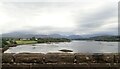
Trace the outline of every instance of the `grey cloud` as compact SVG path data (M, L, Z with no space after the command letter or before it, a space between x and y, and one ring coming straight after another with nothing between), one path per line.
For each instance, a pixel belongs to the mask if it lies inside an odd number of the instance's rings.
M29 33L42 34L55 34L68 35L73 35L74 33L70 31L64 31L67 29L64 29L53 27L46 26L42 27L36 27L26 26L25 28L28 28L24 30L16 30L19 32ZM39 31L39 32L38 33L38 31ZM23 28L24 28L24 27L23 27Z
M77 30L75 31L82 33L95 33L93 34L100 32L101 31L102 34L102 30L105 30L101 28L103 25L106 25L110 23L117 23L117 21L115 20L112 21L112 20L108 23L105 22L110 20L110 18L117 18L117 7L116 6L112 6L108 5L108 6L99 7L101 8L98 10L89 10L93 12L91 13L90 14L88 10L88 14L85 15L85 17L79 17L80 16L82 15L78 15L78 17L77 19L76 17L77 21L77 25L78 23ZM109 29L105 28L107 29L106 32L106 34L108 30L110 34L110 29L111 30L114 30L112 31L111 32L112 34L114 32L115 33L118 31L114 31L118 28L113 29L107 28ZM98 31L94 32L94 30L96 30L96 29L100 30L97 32Z
M78 24L80 24L80 26L87 28L87 27L92 28L96 28L101 26L105 24L105 21L112 17L117 17L117 13L116 10L117 12L117 7L114 7L108 6L104 8L103 6L101 10L94 11L93 9L93 13L89 13L89 10L88 12L89 14L84 18L80 21L78 19ZM91 9L91 11L92 11L92 10Z
M8 3L4 2L1 4L4 6L2 6L5 10L6 13L13 17L19 18L20 20L20 17L27 19L25 18L30 17L41 15L40 13L45 12L50 12L48 13L55 11L57 12L57 10L60 11L58 10L63 10L63 8L67 7L71 7L69 6L74 5L73 3L65 2L59 2L61 3L57 2L6 2ZM8 11L9 9L9 13Z
M69 2L73 0L2 0L0 1L7 2Z
M99 9L92 10L92 9L87 11L86 10L87 14L78 14L74 12L73 12L75 16L75 20L74 20L77 25L75 30L67 31L67 28L65 29L54 27L47 26L45 27L26 27L31 31L51 33L55 33L68 34L78 33L77 32L81 34L82 33L89 33L87 34L94 33L92 34L99 33L107 33L111 34L110 33L114 34L118 31L115 30L118 28L109 28L105 30L101 28L104 24L105 25L109 23L104 23L111 18L117 18L117 7L113 5L102 5L104 6L100 6ZM25 21L23 20L29 20L33 18L39 14L40 16L41 14L41 12L47 12L56 11L56 12L60 10L64 11L68 8L69 9L73 9L72 11L74 11L74 9L73 8L77 8L75 9L78 13L78 8L81 13L82 11L83 13L85 4L84 4L83 8L81 3L78 5L76 5L80 7L79 8L74 6L75 4L76 3L68 2L46 2L42 1L40 2L18 2L4 3L3 7L6 9L6 13L8 13L12 16L16 18L18 18L18 23L23 22ZM117 22L113 20L111 23ZM94 32L95 29L97 29L99 30ZM65 8L66 8L65 10L62 9ZM92 13L90 12L88 11L92 11ZM83 16L85 17L81 17L81 15ZM85 5L88 6L89 8L89 5ZM78 4L77 2L76 4ZM89 4L88 2L87 4ZM70 7L72 6L72 8ZM17 22L16 20L15 22ZM105 31L102 31L103 30Z

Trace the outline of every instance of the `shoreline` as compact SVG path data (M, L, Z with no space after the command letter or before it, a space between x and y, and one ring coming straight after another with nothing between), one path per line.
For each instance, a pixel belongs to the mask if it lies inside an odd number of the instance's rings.
M64 43L62 42L53 42L45 43L46 42L43 43L33 43L21 44L16 44L7 46L4 48L2 48L2 51L3 53L11 47L15 47L19 45L33 45L34 47L34 44L44 44L44 43L46 44L59 43ZM92 41L90 40L72 40L69 42L76 41ZM105 41L95 41L98 42L107 42Z
M50 49L48 48L48 52L46 50L45 53L52 52L54 53L54 52L58 52L58 51L64 52L64 51L67 52L68 51L69 52L69 51L72 51L71 53L88 53L88 52L83 52L81 51L80 52L73 49L71 49L71 48L69 49L69 47L66 48L63 48L63 49L59 49L60 46L61 45L61 43L63 43L65 46L66 44L70 43L70 42L59 42L59 43L58 42L57 43L56 42L52 42L49 44L48 43L35 43L34 44L32 43L32 44L15 44L15 45L12 45L3 50L3 52L10 48L9 47L15 47L20 45L28 45L28 49L30 45L30 47L32 51L32 48L31 47L34 47L35 46L35 47L38 46L39 47L38 45L40 44L46 44L49 47L49 45L52 46L52 45L57 44L57 46L59 46L58 49L56 49L55 51L50 51ZM103 52L100 52L98 51L99 52L94 51L89 53L117 53L117 50L112 52L112 51L104 52L104 51ZM33 53L41 53L41 52L44 53L44 51L36 51L36 52L33 52ZM97 44L101 44L102 45L102 43L99 43L96 40L95 42L92 42L93 43L97 42ZM22 49L24 53L26 51L26 49ZM74 43L75 41L71 41L71 43ZM115 45L116 46L116 43L112 45ZM89 46L89 42L88 42L88 46ZM28 52L28 53L32 53L32 52ZM90 44L91 44L91 41L90 41ZM21 46L22 48L25 48ZM19 51L16 52L19 53ZM87 43L87 41L85 43ZM74 47L73 45L72 47ZM77 49L76 47L75 49ZM14 53L13 51L12 53ZM81 41L80 42L82 43ZM38 45L35 44L38 44ZM30 50L27 50L30 51ZM6 52L9 53L9 52ZM60 45L59 44L60 43ZM94 47L94 45L93 46ZM45 49L44 47L43 47ZM34 49L35 50L35 48ZM104 43L104 42L103 43ZM41 46L41 45L40 46ZM79 45L78 45L79 46ZM96 45L97 46L97 45ZM62 51L61 50L62 50ZM68 51L69 50L69 51Z
M0 49L2 49L2 53L4 53L7 49L8 51L9 47L15 47L19 45L28 45L32 44L30 45L39 44L43 44L41 43L28 43L26 44L19 44L9 45L3 48ZM49 42L52 43L61 43L59 42ZM66 42L70 42L72 41L68 41ZM45 43L44 41L43 43Z

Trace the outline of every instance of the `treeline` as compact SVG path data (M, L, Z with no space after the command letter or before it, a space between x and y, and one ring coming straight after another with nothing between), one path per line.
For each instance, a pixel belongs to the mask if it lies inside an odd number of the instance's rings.
M7 39L9 38L2 38L2 48L9 46L16 45L17 44L15 40L13 39L9 39L11 38Z
M42 43L55 42L70 42L70 39L62 38L38 38L37 43Z
M0 49L1 48L2 48L2 52L6 51L6 50L10 48L8 47L12 47L17 45L16 41L15 41L11 39L6 38L2 38L1 41Z
M120 36L98 36L90 38L91 40L100 41L114 41L112 42L117 41L119 42L120 40Z
M119 42L120 40L120 36L94 36L96 37L84 38L72 39L73 40L91 40L98 41L102 41L115 42Z

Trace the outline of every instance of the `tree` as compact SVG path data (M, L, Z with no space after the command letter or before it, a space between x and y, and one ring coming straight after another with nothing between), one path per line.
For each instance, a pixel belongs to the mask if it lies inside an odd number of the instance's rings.
M31 40L36 40L36 38L34 37L32 37Z
M4 39L2 39L2 48L6 46L7 45L8 45L7 41Z

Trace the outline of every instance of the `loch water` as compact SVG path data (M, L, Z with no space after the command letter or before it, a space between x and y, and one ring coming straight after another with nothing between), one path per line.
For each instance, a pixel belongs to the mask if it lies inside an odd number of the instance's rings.
M67 50L71 50L74 51L70 53L118 53L118 42L110 42L96 41L77 41L73 40L75 41L67 42L52 43L47 43L35 44L21 45L19 45L15 47L11 47L3 53L51 53L60 52L61 54L61 51L58 51L63 49Z

